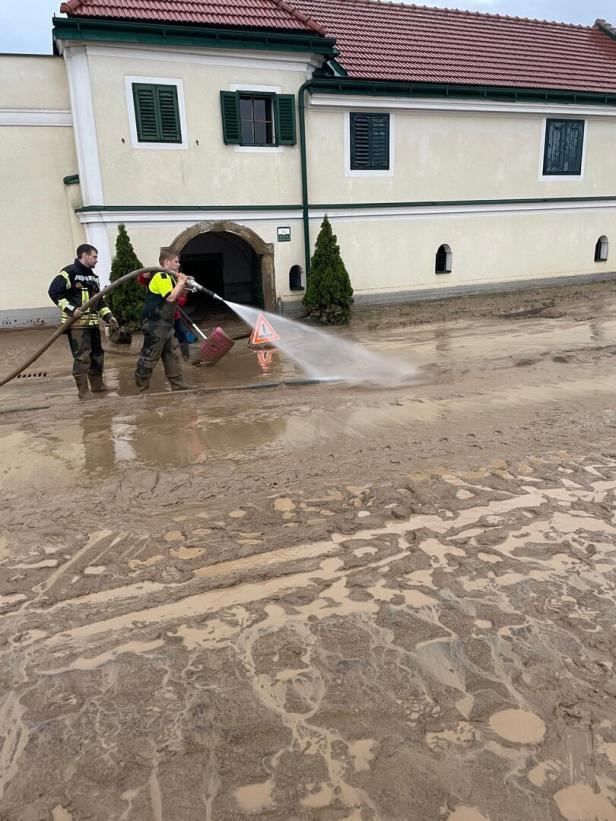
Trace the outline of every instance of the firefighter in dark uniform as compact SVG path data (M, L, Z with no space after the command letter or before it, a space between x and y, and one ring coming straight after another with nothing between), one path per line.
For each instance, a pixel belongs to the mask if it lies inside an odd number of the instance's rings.
M157 362L161 358L166 376L173 391L190 389L184 380L182 368L182 359L175 333L174 325L177 302L183 291L187 280L187 276L179 272L179 257L173 249L162 247L159 259L159 265L175 273L175 277L162 271L154 274L147 283L146 297L142 315L142 327L144 334L143 348L136 367L135 380L140 392L148 391L152 372Z
M88 398L90 388L94 392L104 392L110 389L103 383L104 355L99 324L101 319L113 328L117 328L118 324L103 299L84 312L78 307L100 292L99 277L93 272L98 258L97 249L88 244L82 244L77 249L74 263L63 268L53 280L48 291L50 298L61 310L63 323L70 315L77 318L68 330L67 335L73 357L73 374L80 398Z

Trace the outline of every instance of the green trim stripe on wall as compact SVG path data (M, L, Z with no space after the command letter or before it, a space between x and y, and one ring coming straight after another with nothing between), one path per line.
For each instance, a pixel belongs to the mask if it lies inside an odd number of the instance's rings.
M592 202L616 202L616 194L611 196L565 197L467 200L419 201L395 202L331 203L310 203L310 210L326 211L350 209L363 210L373 208L450 207L461 206L484 206ZM291 210L302 211L302 204L277 204L257 205L248 205L90 205L76 208L75 213L102 212L159 212L163 211L178 212L194 211L215 212L252 211L287 211Z

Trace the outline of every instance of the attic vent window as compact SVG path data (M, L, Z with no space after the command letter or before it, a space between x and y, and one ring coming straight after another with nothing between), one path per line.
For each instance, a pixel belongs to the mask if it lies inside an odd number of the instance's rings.
M608 260L609 245L607 236L601 236L597 241L595 248L595 252L594 259L595 262L604 262Z
M452 270L452 254L450 246L443 244L437 249L435 260L435 274L441 274L450 273Z

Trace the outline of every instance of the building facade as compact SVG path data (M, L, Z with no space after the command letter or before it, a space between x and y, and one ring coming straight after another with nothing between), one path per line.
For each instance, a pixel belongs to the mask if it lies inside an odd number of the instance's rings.
M100 279L107 279L119 223L125 224L142 263L155 265L160 245L177 247L184 270L229 299L290 313L299 310L310 256L323 215L330 216L359 303L386 302L574 277L608 277L615 269L609 243L616 235L616 34L606 22L583 27L356 0L303 0L293 5L267 0L223 11L206 0L199 7L176 0L118 4L115 0L69 0L53 23L56 55L48 57L0 56L0 141L5 159L0 206L6 244L20 249L17 272L5 273L0 321L4 328L58 320L46 292L50 280L82 240L98 247ZM381 39L363 35L372 28Z

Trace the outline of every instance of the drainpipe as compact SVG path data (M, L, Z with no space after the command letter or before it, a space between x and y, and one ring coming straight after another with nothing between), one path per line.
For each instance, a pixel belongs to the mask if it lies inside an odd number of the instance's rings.
M298 91L299 111L300 141L301 169L302 197L302 207L305 261L305 271L307 277L310 270L310 257L311 259L309 216L308 186L307 165L306 133L305 126L305 92L312 86L312 80L307 80Z

